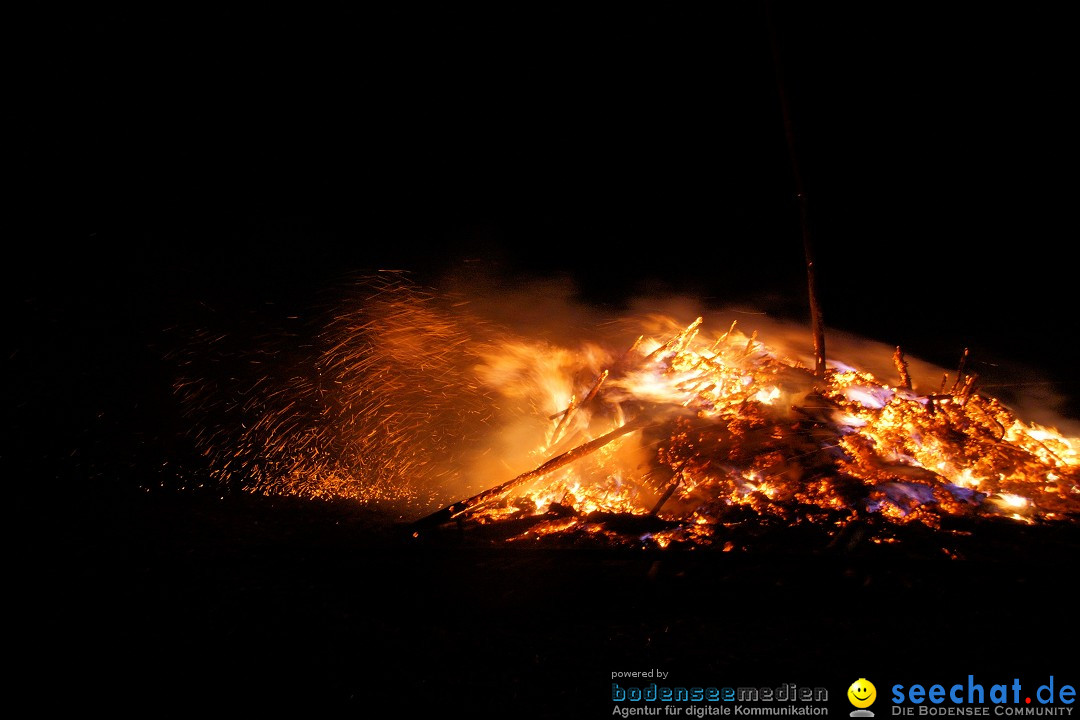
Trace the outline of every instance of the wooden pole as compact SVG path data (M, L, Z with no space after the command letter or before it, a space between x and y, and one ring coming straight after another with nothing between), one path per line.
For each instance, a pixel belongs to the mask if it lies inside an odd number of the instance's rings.
M770 35L778 93L798 204L807 276L807 283L815 359L815 375L820 378L825 375L825 344L823 315L818 293L815 260L809 224L808 202L797 155L794 127L783 76L780 49L771 2L766 2Z

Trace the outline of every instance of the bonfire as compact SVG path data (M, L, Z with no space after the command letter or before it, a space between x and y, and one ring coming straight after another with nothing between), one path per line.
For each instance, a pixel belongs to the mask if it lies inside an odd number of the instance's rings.
M252 492L395 503L416 537L442 527L496 529L499 542L567 541L654 547L732 547L731 527L813 525L833 532L869 519L876 542L895 541L889 529L913 523L936 529L955 520L992 519L1027 524L1075 521L1080 515L1080 440L1018 417L1005 404L980 390L965 355L931 392L914 388L904 352L897 347L892 357L893 377L884 378L831 359L820 368L786 354L753 331L747 336L736 323L712 331L701 316L681 327L654 316L623 321L619 329L647 329L619 349L595 341L571 348L510 333L467 314L465 301L448 302L392 277L332 317L311 344L311 355L260 350L258 363L284 365L277 376L261 375L238 390L234 401L221 401L221 387L187 378L176 384L198 422L196 434L217 480ZM212 424L206 409L215 404L226 408Z

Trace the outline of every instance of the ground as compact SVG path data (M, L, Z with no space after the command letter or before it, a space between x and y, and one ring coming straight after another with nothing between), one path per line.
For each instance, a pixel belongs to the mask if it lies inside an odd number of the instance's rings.
M826 686L835 712L844 710L843 689L858 676L884 682L963 682L970 673L988 683L1068 674L1078 635L1069 613L1075 597L1068 574L1080 545L1075 528L991 524L951 542L964 557L949 559L934 534L912 529L906 545L878 546L848 537L830 545L782 531L759 537L751 551L632 551L607 548L515 547L447 532L418 541L404 524L343 504L239 496L151 495L83 499L74 515L49 514L24 541L50 550L24 558L31 580L12 590L31 604L15 629L28 642L20 648L19 687L47 708L153 711L158 707L367 711L375 706L413 717L460 710L473 716L598 717L609 715L611 672L662 668L678 683Z

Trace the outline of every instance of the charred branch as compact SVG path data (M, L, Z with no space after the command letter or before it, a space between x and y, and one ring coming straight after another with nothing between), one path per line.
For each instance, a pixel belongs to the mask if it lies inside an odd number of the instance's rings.
M680 483L684 468L691 458L687 458L680 463L669 482L664 492L651 511L651 516L657 516L659 512L675 491Z

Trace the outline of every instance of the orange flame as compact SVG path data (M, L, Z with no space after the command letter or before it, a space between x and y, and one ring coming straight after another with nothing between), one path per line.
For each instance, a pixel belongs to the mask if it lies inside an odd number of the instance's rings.
M952 391L926 394L884 382L867 372L832 361L825 378L815 378L811 368L733 326L710 336L701 316L681 329L654 315L621 324L625 344L585 343L575 348L517 335L469 315L465 302L447 305L393 277L378 285L350 310L337 314L318 336L314 376L297 371L282 382L258 378L235 409L241 430L200 428L200 442L219 480L239 480L253 492L405 503L411 509L493 488L518 475L526 479L468 509L468 518L488 524L511 518L536 518L530 534L582 532L608 536L604 520L613 515L654 517L672 526L651 536L660 547L675 541L704 542L709 528L743 511L788 522L835 523L872 514L899 523L916 521L937 527L944 517L988 514L1030 523L1074 518L1080 508L1080 439L1063 436L1055 428L1023 423L998 401L958 381ZM534 469L632 422L642 426L543 474ZM206 408L207 386L187 379L177 386L191 407Z

